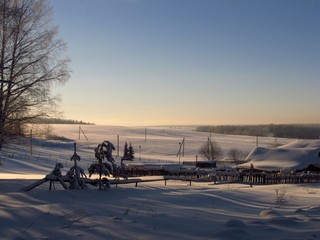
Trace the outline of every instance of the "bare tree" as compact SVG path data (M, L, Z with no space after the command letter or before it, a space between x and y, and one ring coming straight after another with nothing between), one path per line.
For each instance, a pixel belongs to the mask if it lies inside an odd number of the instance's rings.
M56 106L58 98L52 95L51 90L53 85L59 83L63 83L68 80L70 71L69 68L69 60L64 56L64 52L66 45L63 41L57 38L57 28L50 24L51 8L45 0L2 0L0 3L0 23L1 27L0 36L0 76L1 80L0 87L0 148L8 135L20 131L23 125L41 117L50 116Z
M247 155L247 154L244 153L240 150L236 148L231 148L228 153L228 158L229 156L230 160L234 161L235 164L239 164L243 162Z
M199 155L200 155L205 158L209 160L213 160L217 161L222 159L223 157L223 152L219 145L218 145L215 141L207 139L209 140L201 146L198 151Z

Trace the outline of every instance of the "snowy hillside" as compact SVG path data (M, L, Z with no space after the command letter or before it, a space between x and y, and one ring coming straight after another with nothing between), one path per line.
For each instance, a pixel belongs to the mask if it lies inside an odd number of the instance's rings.
M244 184L232 184L192 183L192 187L186 182L179 181L157 182L139 183L137 188L132 184L114 186L108 191L99 191L95 188L81 191L64 190L57 187L56 191L48 191L48 185L44 184L27 193L19 190L49 173L58 161L65 165L64 171L71 166L70 158L73 153L73 142L77 141L78 153L81 157L80 165L85 169L93 160L93 147L105 140L112 141L116 146L118 134L120 138L120 147L126 142L132 142L136 152L136 161L139 161L139 146L141 146L141 161L167 161L178 162L177 152L181 141L185 138L185 155L180 161L194 160L199 146L207 140L208 134L194 132L188 128L147 128L147 142L145 142L145 128L136 128L93 126L85 126L83 129L89 140L78 139L78 126L55 126L54 134L65 137L71 140L53 141L33 140L32 156L30 139L26 139L23 144L7 146L2 152L0 171L0 239L8 240L35 239L141 239L246 239L319 239L320 206L318 201L320 195L319 184L311 185L278 185L250 187ZM241 136L230 136L214 134L212 138L222 147L225 153L233 146L245 151L250 151L255 147L256 138ZM258 146L267 147L274 143L274 138L260 138ZM277 139L277 143L288 144L293 140L287 139Z
M0 160L4 163L0 169L0 174L7 173L14 174L46 174L52 170L56 162L61 162L67 169L71 163L70 159L74 152L74 142L77 143L77 152L81 158L79 165L86 170L90 164L96 160L94 156L94 148L105 140L112 142L118 148L117 143L119 135L119 150L113 152L115 159L119 162L122 155L125 142L132 143L135 153L135 162L167 162L176 163L186 161L195 161L200 146L207 141L209 134L194 131L191 127L172 128L168 127L147 127L146 132L144 127L129 127L99 126L93 125L81 127L85 135L81 132L79 141L79 126L75 125L52 125L52 134L61 138L63 140L51 140L33 139L32 141L27 137L22 143L9 145L4 148L0 155ZM232 148L237 148L245 153L249 153L256 145L256 137L216 134L212 134L211 139L217 142L222 149L226 159L228 151ZM272 145L276 142L274 138L262 137L259 140L259 146L267 147ZM179 144L185 138L184 155L177 156L180 145ZM293 141L292 139L277 139L277 144L287 144ZM199 155L197 160L204 160ZM32 146L32 155L31 152L31 144Z
M253 164L254 168L268 171L277 170L293 171L294 170L301 170L311 165L316 167L320 167L320 140L297 140L293 142L276 148L257 147L248 155L247 160L248 162L238 166L242 168L250 168L250 165Z

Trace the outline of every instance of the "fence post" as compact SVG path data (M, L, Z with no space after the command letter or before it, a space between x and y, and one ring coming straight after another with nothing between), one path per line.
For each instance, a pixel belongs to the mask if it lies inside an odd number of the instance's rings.
M33 151L32 146L33 148L32 144L33 146L33 140L32 142L33 135L32 128L30 131L30 155L32 155Z

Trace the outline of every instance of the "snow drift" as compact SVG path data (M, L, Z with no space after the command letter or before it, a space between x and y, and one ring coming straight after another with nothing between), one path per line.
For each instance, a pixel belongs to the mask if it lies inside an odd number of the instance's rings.
M108 191L98 191L96 187L83 191L64 190L58 184L55 191L48 191L48 186L44 184L28 192L21 192L20 189L34 182L29 176L41 178L52 170L56 162L62 161L67 169L71 165L70 157L73 153L73 143L64 141L52 143L43 140L34 147L32 156L28 156L29 145L16 145L9 149L1 149L11 151L0 158L4 162L0 169L0 240L47 239L93 239L97 240L112 239L117 240L134 239L141 240L176 239L193 240L202 239L237 240L266 239L280 240L289 239L319 239L320 208L319 201L319 184L288 185L256 185L252 187L245 184L216 184L204 182L194 182L191 187L186 181L169 180L166 186L163 181L140 183L137 188L132 184L125 184L113 187ZM90 156L93 146L105 139L116 141L117 134L121 134L121 141L131 142L136 146L142 146L141 162L154 163L148 161L150 156L156 159L171 159L173 164L178 162L176 155L178 143L185 136L187 143L184 159L188 157L192 160L193 155L201 144L207 140L207 134L195 132L189 129L170 129L166 128L150 129L147 142L144 141L144 129L95 126L90 126L86 131L91 142L84 140L77 141L81 158L79 164L85 169L93 160ZM253 137L222 135L215 134L214 138L225 151L235 146L244 151L250 150L255 143ZM77 126L56 126L57 135L77 140ZM258 143L265 147L269 146L274 138L261 138ZM279 206L274 191L285 193ZM306 145L299 142L301 148L314 148L318 145ZM278 139L278 143L288 144L292 139ZM298 144L294 143L286 148L298 149ZM52 155L44 160L39 154Z
M320 140L298 140L291 143L275 148L257 147L250 153L246 159L247 162L237 167L244 168L249 168L251 164L255 167L253 168L267 171L282 170L290 171L295 170L301 170L306 168L312 165L320 169Z

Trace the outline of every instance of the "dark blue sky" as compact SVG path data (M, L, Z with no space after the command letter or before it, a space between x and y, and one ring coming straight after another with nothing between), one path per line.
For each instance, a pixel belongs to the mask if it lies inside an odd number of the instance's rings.
M175 124L284 123L320 122L320 112L316 111L320 87L320 0L270 0L266 1L252 0L114 0L50 0L54 8L53 22L59 26L60 35L68 44L68 54L72 61L73 74L67 85L59 90L62 94L62 107L67 117L105 124L130 125ZM102 112L98 109L109 109Z

